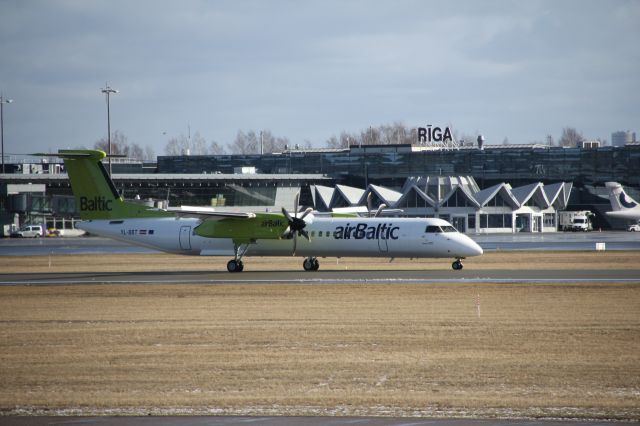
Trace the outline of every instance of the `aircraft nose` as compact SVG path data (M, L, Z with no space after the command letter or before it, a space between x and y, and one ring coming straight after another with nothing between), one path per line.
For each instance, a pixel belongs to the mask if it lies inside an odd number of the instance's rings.
M483 251L482 247L470 238L464 235L463 247L464 257L470 257L482 255Z
M483 254L483 250L481 246L474 241L472 239L470 247L472 254L469 256L478 256Z

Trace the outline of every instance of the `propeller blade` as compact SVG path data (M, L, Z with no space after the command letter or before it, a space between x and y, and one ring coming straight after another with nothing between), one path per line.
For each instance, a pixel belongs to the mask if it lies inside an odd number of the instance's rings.
M371 192L370 191L367 197L367 204L368 214L370 218L372 214L372 197L373 193Z
M287 229L281 234L281 238L286 239L291 239L293 236L293 234L290 228L288 226Z
M293 241L293 247L292 256L294 256L296 255L297 241L296 235L294 232Z
M378 217L384 208L385 209L387 207L386 204L382 203L378 208L373 217Z
M290 224L293 220L292 216L289 213L284 207L282 207L282 212L283 214L287 219Z
M308 208L302 213L298 212L299 206L300 191L295 195L294 202L294 214L292 215L282 206L282 212L288 222L288 226L280 237L282 238L293 239L293 246L292 255L295 256L297 248L297 236L304 236L308 241L311 241L308 233L303 229L307 224L304 219L307 216L314 210L312 208Z
M306 209L300 218L301 220L303 219L314 210L310 207Z

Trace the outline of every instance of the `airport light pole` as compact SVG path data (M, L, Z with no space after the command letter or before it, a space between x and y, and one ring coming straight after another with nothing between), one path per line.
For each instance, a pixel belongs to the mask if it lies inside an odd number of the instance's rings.
M118 90L111 88L106 82L105 87L100 91L106 95L107 111L108 143L108 153L109 163L108 161L109 167L109 175L111 176L112 172L111 153L111 143L110 134L111 136L110 127L110 94L120 93Z
M5 172L5 167L4 144L4 139L3 112L3 108L4 104L8 104L14 101L11 99L5 99L1 93L0 95L0 143L1 147L2 165L2 174L6 173Z

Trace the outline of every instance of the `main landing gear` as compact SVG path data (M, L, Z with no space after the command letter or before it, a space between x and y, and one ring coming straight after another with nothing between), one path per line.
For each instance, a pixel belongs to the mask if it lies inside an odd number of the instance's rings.
M319 268L319 263L316 257L307 257L303 262L303 267L305 271L317 271Z
M231 259L227 264L227 270L230 272L242 272L244 267L243 262L240 260Z
M248 244L244 244L244 249L242 244L238 245L234 245L235 257L227 263L227 270L230 272L242 272L244 268L243 261L242 263L242 258L247 251L249 246Z
M463 269L462 258L457 258L452 264L452 268L455 270L461 270Z

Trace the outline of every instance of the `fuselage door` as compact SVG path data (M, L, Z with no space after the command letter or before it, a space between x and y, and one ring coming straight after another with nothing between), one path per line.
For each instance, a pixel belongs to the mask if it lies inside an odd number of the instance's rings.
M190 250L191 248L190 240L191 230L191 226L182 226L181 225L179 238L180 248L184 250Z

